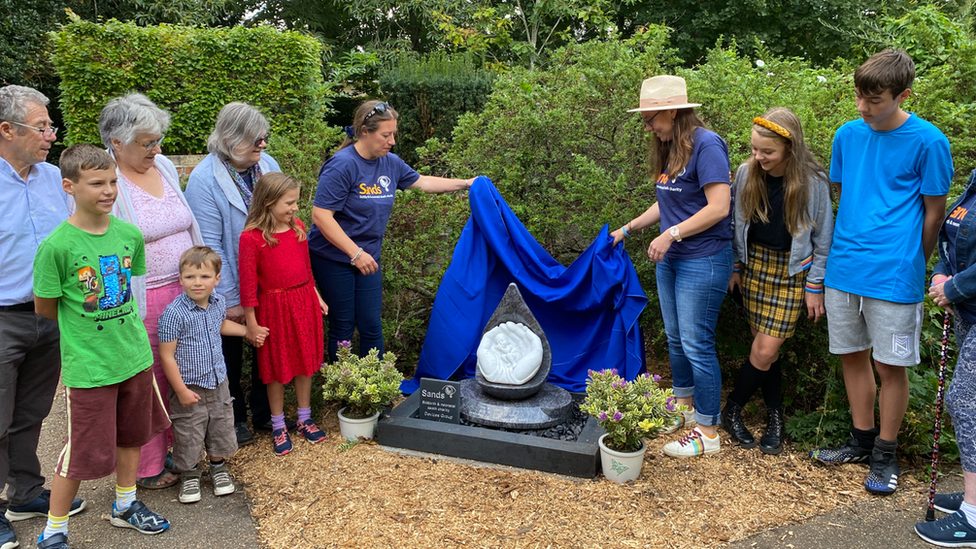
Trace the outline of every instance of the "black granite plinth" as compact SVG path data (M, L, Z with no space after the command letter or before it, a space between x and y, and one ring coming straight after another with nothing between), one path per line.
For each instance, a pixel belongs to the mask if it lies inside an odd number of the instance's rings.
M542 328L528 307L515 284L510 283L502 299L483 330L482 337L489 331L497 326L506 322L513 322L523 324L542 340L543 354L541 366L535 376L523 385L510 385L493 383L485 379L481 372L480 366L476 367L476 377L477 381L487 393L500 400L521 400L529 397L538 392L546 381L550 372L552 359L550 345Z
M418 391L394 409L381 415L375 440L381 445L548 472L582 478L594 478L600 469L598 439L605 433L594 418L590 417L576 442L558 440L470 426L442 423L417 418L420 396Z
M538 392L526 399L515 401L498 399L487 393L481 385L474 379L461 380L461 417L468 421L482 425L512 429L537 429L550 427L567 421L572 413L572 398L569 391L548 383L544 384Z

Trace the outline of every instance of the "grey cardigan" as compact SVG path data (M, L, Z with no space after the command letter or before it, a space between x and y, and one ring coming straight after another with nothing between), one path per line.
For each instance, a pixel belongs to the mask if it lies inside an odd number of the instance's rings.
M222 260L221 280L216 289L225 299L228 308L240 305L238 269L239 240L247 217L247 211L239 191L227 170L219 159L211 152L191 173L184 194L199 225L204 243L216 251ZM280 170L276 161L269 155L262 152L259 164L262 174Z
M791 247L788 274L793 276L802 271L809 269L805 290L816 293L822 292L827 256L832 242L833 224L833 214L828 181L820 176L814 175L809 184L810 191L809 214L814 223L814 227L793 238ZM750 220L746 219L740 202L735 200L734 211L734 226L733 247L737 264L746 264L748 259L747 240ZM737 192L739 184L745 180L748 174L748 166L744 164L737 169L733 185L733 193Z

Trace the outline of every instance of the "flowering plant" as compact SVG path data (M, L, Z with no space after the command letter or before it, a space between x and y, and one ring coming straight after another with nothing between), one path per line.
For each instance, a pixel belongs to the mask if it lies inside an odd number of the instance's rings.
M326 400L336 400L344 404L347 408L343 415L350 418L367 418L382 410L400 396L400 385L403 380L403 375L395 366L396 358L393 353L386 352L381 360L376 349L371 349L366 357L359 357L352 354L350 341L338 342L337 361L333 364L324 366L325 382L323 386L323 395Z
M622 452L634 452L640 449L644 438L652 438L673 421L684 407L676 402L671 389L661 389L658 385L661 376L644 374L629 382L619 376L616 369L599 371L590 370L586 388L586 397L580 407L584 412L595 417L608 435L604 440L604 444L611 449Z

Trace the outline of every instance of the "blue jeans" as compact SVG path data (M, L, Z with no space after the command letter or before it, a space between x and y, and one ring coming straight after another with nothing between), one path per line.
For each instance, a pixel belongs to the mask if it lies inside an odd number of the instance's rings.
M730 242L723 250L709 257L693 259L671 259L667 257L656 267L657 288L668 342L674 395L679 398L693 397L696 410L695 418L698 423L705 426L720 424L721 390L721 373L715 346L715 328L731 274L734 260Z
M327 345L330 364L336 361L337 345L338 341L351 341L355 328L359 331L359 356L365 356L371 348L376 348L382 358L384 347L381 319L382 301L382 270L381 265L372 275L364 275L355 267L346 262L342 263L323 258L313 253L311 259L314 278L322 296L328 307L329 328Z

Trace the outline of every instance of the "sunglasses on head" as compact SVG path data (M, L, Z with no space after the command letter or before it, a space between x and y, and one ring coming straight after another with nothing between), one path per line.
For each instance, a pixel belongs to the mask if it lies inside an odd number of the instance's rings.
M378 113L382 114L387 113L388 109L392 108L389 104L384 102L385 103L378 103L364 118L364 122L374 115Z

